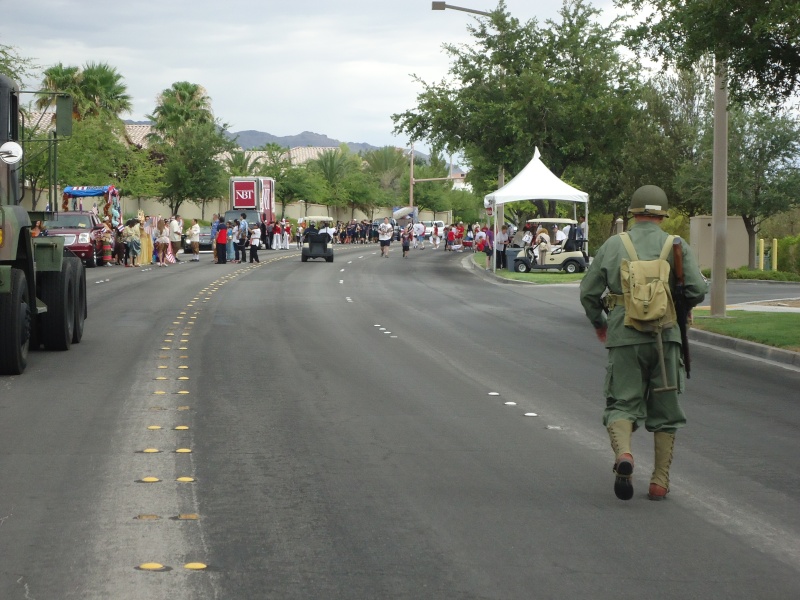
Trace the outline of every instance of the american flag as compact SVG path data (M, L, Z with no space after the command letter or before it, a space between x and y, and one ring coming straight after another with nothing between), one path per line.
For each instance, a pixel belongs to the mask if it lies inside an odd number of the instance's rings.
M168 248L167 249L165 255L166 262L173 264L177 261L173 253L171 248L171 244L166 247Z

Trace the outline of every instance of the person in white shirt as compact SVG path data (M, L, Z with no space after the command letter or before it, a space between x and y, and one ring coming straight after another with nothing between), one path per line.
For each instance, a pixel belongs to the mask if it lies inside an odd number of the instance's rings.
M251 263L255 262L260 263L258 256L258 250L260 245L261 233L260 226L256 226L251 229L249 242L250 244L250 251L249 262Z
M193 257L192 257L191 261L199 261L199 251L200 231L200 227L196 218L195 218L192 225L189 230L189 240L191 244L192 252Z
M424 249L424 242L425 226L422 222L418 222L413 225L413 231L414 239L413 246L416 250L416 248Z
M170 221L169 226L169 237L171 249L176 263L181 262L178 258L178 252L180 248L181 238L182 231L183 231L179 215L175 215Z
M563 231L558 229L557 226L553 226L554 241L554 245L562 245L567 238L567 234Z
M390 223L388 217L384 217L384 222L378 226L378 234L382 257L388 257L389 248L394 229Z

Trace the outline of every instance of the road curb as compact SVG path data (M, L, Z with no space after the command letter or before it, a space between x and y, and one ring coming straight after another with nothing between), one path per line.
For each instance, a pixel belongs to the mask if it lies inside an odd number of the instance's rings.
M735 351L752 356L800 368L800 353L773 347L766 345L696 329L689 329L688 334L691 340Z

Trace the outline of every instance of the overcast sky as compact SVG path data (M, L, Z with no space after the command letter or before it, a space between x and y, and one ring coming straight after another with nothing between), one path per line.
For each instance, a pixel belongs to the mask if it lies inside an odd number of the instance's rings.
M281 136L313 131L342 141L405 146L406 138L393 136L390 115L413 107L421 87L410 78L413 72L426 81L437 81L447 74L449 62L441 43L469 42L466 27L474 17L454 10L431 11L431 0L143 0L0 0L0 43L15 46L21 55L31 57L44 67L61 62L67 65L84 65L87 61L107 62L121 73L133 101L133 112L123 117L142 121L153 110L158 93L178 80L204 85L212 101L214 114L236 131L253 129ZM522 21L556 19L562 0L507 0L508 10ZM451 4L484 10L495 9L497 0L449 0ZM594 0L594 5L611 10L611 0ZM29 90L39 86L39 80L25 83Z

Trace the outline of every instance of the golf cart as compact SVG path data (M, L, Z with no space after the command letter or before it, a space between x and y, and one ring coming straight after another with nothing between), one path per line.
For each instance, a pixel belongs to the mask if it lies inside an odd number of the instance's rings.
M564 218L542 218L528 220L527 223L535 225L534 232L534 241L523 249L514 260L513 271L524 273L536 270L562 270L568 273L584 272L588 265L588 257L583 251L582 247L586 241L577 239L578 223L574 219ZM555 243L555 238L551 235L551 249L546 255L544 264L540 264L538 250L535 243L535 230L540 226L548 229L548 235L552 234L552 226L561 227L568 224L571 226L566 239L559 244Z
M324 258L326 262L333 262L333 256L332 237L327 233L311 233L307 231L309 224L313 223L315 226L324 223L332 223L333 219L328 216L307 216L302 219L303 226L306 230L303 235L302 241L301 262L306 262L310 259L314 258Z

